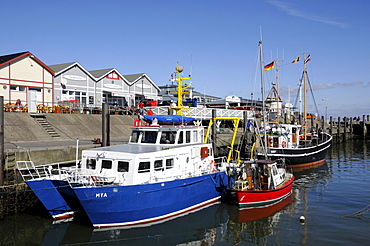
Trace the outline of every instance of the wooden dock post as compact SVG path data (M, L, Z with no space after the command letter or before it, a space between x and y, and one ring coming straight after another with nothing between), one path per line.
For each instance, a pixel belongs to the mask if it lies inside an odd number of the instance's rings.
M337 141L340 141L340 136L341 126L340 117L338 117L338 121L337 132Z
M110 114L109 107L108 103L103 103L102 108L102 140L101 145L102 147L109 146L110 146Z
M362 121L363 129L363 139L365 140L367 137L367 130L366 121L366 117L367 116L363 115L363 123Z
M332 116L330 116L329 127L329 134L332 135L333 131L333 125Z

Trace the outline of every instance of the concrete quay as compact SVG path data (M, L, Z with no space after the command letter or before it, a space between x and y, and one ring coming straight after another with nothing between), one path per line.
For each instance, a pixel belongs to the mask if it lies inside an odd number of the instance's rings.
M14 169L17 161L30 159L37 165L72 161L76 159L76 147L78 138L79 159L81 157L81 150L91 148L102 146L93 140L102 137L102 115L68 114L39 114L33 115L26 113L4 113L4 143L5 169ZM133 122L136 116L126 115L110 115L110 144L113 145L127 143Z

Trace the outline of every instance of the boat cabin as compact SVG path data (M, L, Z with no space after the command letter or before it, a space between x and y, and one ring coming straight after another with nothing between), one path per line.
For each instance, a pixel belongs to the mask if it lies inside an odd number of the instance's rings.
M275 189L284 182L285 178L285 168L279 168L276 162L268 160L257 160L256 163L243 165L240 170L239 175L234 184L234 190L271 190Z
M169 145L173 145L194 144L203 142L203 127L193 126L185 126L181 127L175 126L160 126L156 127L151 126L147 127L132 127L132 132L130 136L129 143L132 144L146 144Z
M298 146L299 144L299 140L301 128L301 125L281 124L278 126L274 126L267 128L267 147L271 148L294 148Z
M132 127L132 132L128 144L126 144L83 150L81 168L85 169L96 185L101 184L132 185L136 184L153 183L171 180L184 176L189 177L202 175L216 171L216 166L213 155L213 150L211 144L203 143L203 127L197 126L179 126L150 126Z

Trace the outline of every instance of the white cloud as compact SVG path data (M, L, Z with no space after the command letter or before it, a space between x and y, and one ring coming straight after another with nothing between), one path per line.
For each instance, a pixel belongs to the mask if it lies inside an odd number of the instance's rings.
M280 10L285 12L289 15L305 19L335 26L342 28L348 28L351 26L347 24L340 22L330 20L322 16L317 15L310 13L306 13L299 10L295 8L290 4L285 2L274 0L268 0L269 3L275 6Z

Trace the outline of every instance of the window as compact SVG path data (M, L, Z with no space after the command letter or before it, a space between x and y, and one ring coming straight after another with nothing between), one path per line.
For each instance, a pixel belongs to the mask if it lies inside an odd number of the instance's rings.
M166 159L166 169L170 169L174 167L174 159L170 158L172 159Z
M29 91L34 91L41 92L41 88L37 88L29 87Z
M118 161L118 166L117 171L120 172L128 172L129 170L129 162L123 161Z
M193 131L193 142L198 142L198 132L197 131Z
M139 173L150 172L150 163L149 161L147 162L141 162L139 163L139 167L138 171Z
M102 168L108 169L112 169L112 161L110 160L102 160Z
M183 135L183 131L180 131L179 134L179 138L178 142L179 144L183 143L183 139L184 139Z
M22 86L10 86L10 90L14 91L25 92L26 91L26 87ZM40 90L41 92L41 89Z
M87 159L86 168L89 169L95 169L96 167L96 159Z
M131 139L130 142L133 143L138 143L139 138L140 134L140 132L138 131L133 131L131 135Z
M191 132L190 131L186 131L186 143L190 143L191 141L191 133L190 135Z
M145 143L155 143L156 141L157 136L158 132L147 131L143 131L142 141L140 142Z
M162 170L163 172L163 161L161 160L156 160L154 163L154 170L156 171L160 171Z
M163 131L161 134L160 143L163 144L174 144L175 142L176 132L170 131Z

